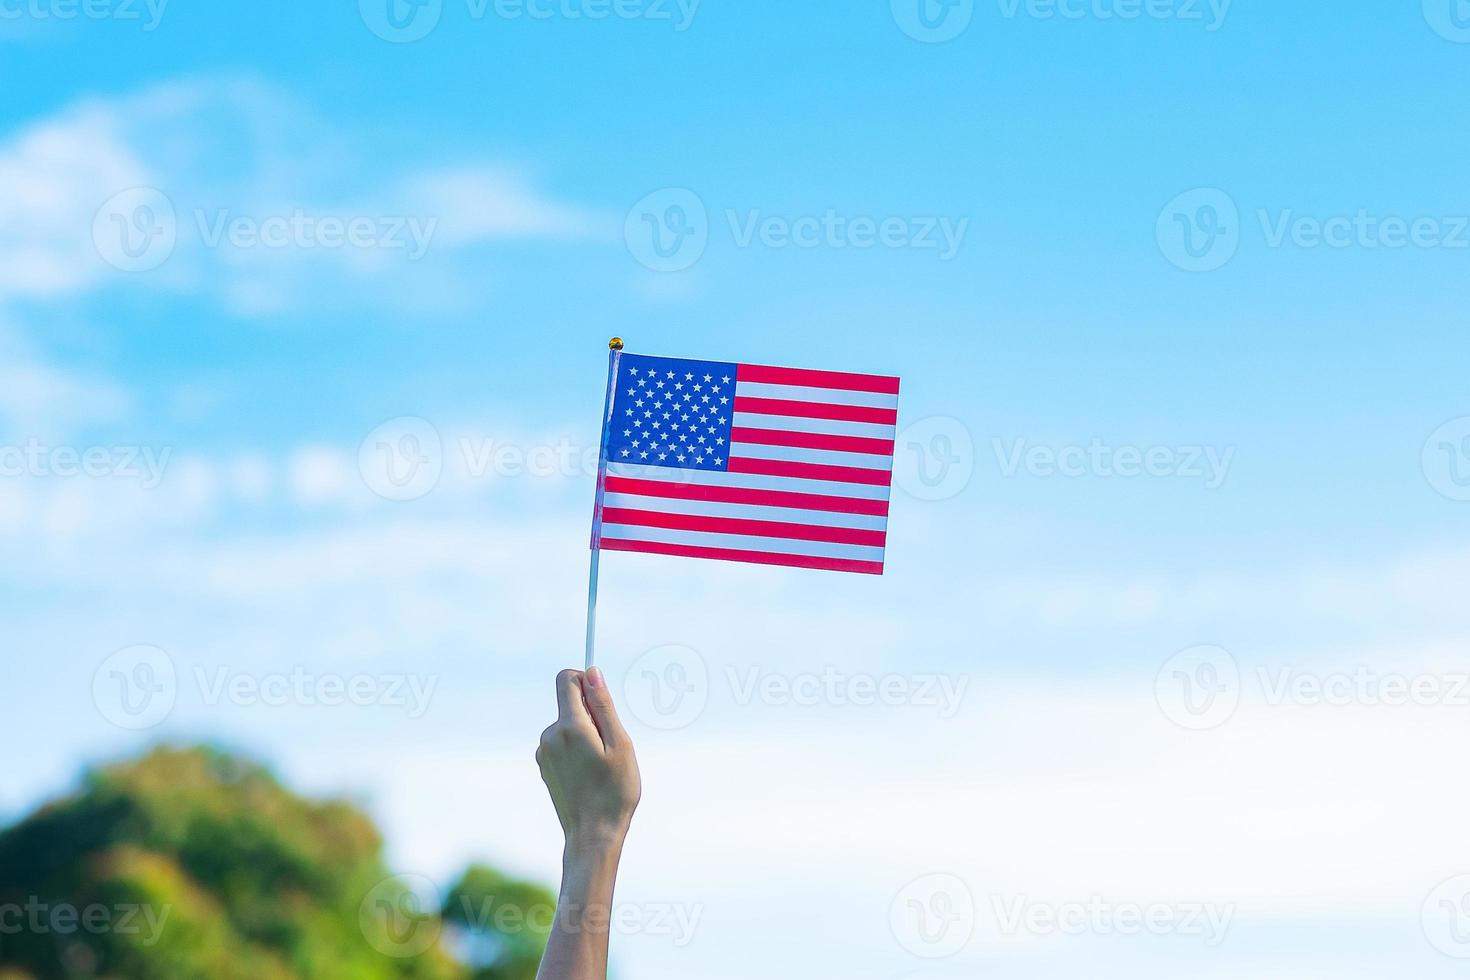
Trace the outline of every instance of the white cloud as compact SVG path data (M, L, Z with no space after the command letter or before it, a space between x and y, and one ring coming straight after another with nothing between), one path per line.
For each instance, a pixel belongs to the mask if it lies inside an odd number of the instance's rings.
M425 172L382 173L370 136L337 127L272 87L248 79L214 77L166 82L127 96L83 99L0 140L0 298L75 296L110 282L137 288L205 292L237 315L262 316L335 303L433 307L488 284L483 270L455 262L455 252L477 244L532 239L611 238L610 220L546 195L514 168L469 162ZM93 238L93 219L113 196L139 188L156 189L156 226L174 229L177 243L156 268L126 274L108 265ZM340 225L373 228L345 241ZM130 216L104 214L101 235L114 233L106 222Z
M0 301L7 297L54 297L90 287L108 272L91 242L93 218L107 197L124 189L152 184L159 180L128 140L120 114L96 103L83 103L50 119L27 127L0 146Z
M289 464L289 484L296 503L309 506L327 503L342 503L347 495L360 499L366 490L359 480L355 463L345 452L323 447L305 447L292 453Z
M62 436L79 424L116 421L127 414L132 404L131 395L108 380L67 371L37 362L17 359L0 364L0 437L9 435L12 441L31 438L52 439Z
M572 239L611 234L612 224L604 218L544 196L522 176L510 170L483 166L471 166L414 175L405 180L402 199L408 213L435 216L438 220L436 243L443 247L481 242L523 238Z

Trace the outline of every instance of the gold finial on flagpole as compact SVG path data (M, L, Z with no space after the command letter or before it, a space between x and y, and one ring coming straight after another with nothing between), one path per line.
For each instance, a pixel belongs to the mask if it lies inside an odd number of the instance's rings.
M608 346L611 351L622 351L624 346L622 339L618 337L614 337L610 339Z

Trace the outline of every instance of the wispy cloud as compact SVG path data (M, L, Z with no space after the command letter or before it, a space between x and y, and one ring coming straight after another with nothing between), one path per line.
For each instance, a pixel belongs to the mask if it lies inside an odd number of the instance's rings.
M402 199L410 204L410 211L439 216L438 242L448 246L519 239L573 240L593 237L612 238L617 228L610 218L550 198L530 184L524 176L496 166L470 166L412 175L404 180Z
M125 96L84 99L0 139L0 298L70 298L106 285L204 295L238 316L262 316L343 303L435 306L456 289L483 289L488 277L455 257L471 247L526 240L569 241L611 237L609 218L546 194L516 167L468 160L431 170L382 171L368 135L321 117L283 91L251 79L208 78L174 81Z

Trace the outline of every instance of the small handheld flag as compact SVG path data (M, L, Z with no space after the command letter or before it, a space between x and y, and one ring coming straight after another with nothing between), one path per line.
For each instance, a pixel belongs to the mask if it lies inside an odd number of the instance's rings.
M883 572L899 388L897 377L787 368L623 353L620 339L612 342L592 535L592 578L589 592L588 661L591 665L598 550L603 549L874 574Z

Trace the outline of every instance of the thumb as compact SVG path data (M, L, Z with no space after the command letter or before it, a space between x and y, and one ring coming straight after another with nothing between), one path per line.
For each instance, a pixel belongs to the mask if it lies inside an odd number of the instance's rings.
M582 687L585 703L605 746L609 748L627 741L627 734L620 721L605 677L599 668L593 667L585 673Z

